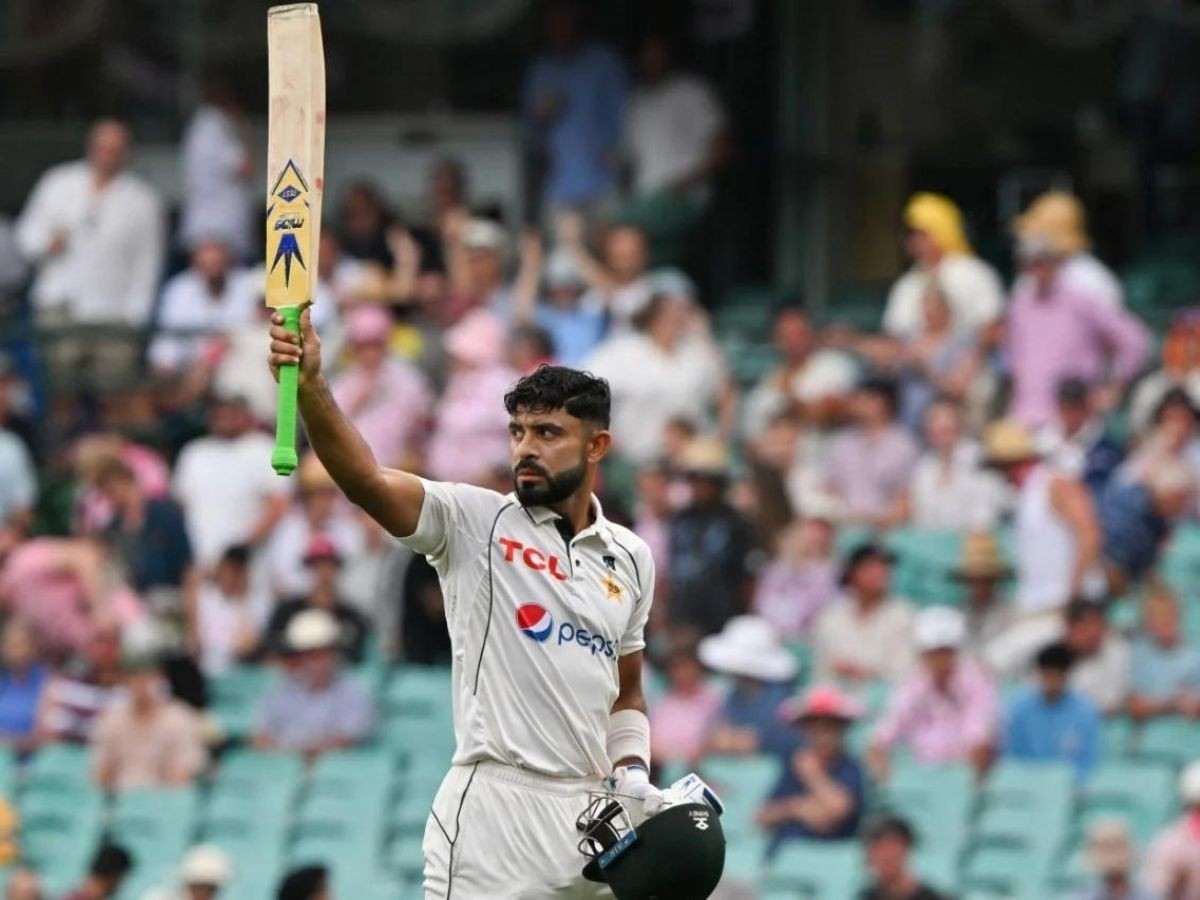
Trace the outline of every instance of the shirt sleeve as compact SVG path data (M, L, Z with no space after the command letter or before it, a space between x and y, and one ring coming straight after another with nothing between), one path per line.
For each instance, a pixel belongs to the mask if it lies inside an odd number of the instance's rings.
M49 247L54 229L52 212L54 184L58 171L52 169L39 179L16 224L15 239L20 252L31 262L36 262L44 255Z
M1143 324L1123 307L1115 307L1100 301L1092 300L1087 304L1088 315L1093 331L1104 342L1111 355L1112 374L1122 382L1127 382L1137 374L1146 358L1149 348L1149 333Z
M890 751L906 730L912 715L913 708L917 695L913 682L906 682L893 693L884 712L879 721L872 738L872 745L885 750Z
M641 594L636 599L628 624L621 638L620 655L624 656L644 649L645 645L644 633L654 597L655 567L651 554L640 547L636 564L640 578L639 589Z
M136 244L136 249L129 260L128 294L125 300L125 315L127 323L139 327L147 323L151 313L164 257L164 219L159 199L146 188L140 203L142 219Z
M410 549L427 557L431 565L441 574L461 556L464 549L485 544L489 539L496 519L505 506L513 504L494 491L467 485L421 479L424 490L424 495L416 529L410 536L400 538L400 542Z
M980 746L990 741L995 734L998 709L998 697L994 684L988 675L982 671L975 671L972 676L972 688L969 692L962 725L962 731L966 744L972 748Z

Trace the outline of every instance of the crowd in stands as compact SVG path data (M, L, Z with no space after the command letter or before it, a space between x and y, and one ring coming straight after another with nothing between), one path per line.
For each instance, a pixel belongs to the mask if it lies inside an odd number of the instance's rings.
M793 295L758 313L769 322L774 365L757 379L738 378L721 326L721 298L708 296L683 269L730 142L721 101L703 81L676 68L668 41L646 39L633 76L615 51L583 35L567 3L551 6L546 51L531 66L520 109L544 162L541 219L520 230L477 199L471 173L447 156L430 168L423 210L401 215L368 179L332 199L321 240L314 312L336 398L381 462L440 478L511 490L504 393L517 377L549 361L587 368L610 381L616 454L604 467L605 515L630 524L651 546L659 575L648 643L655 765L703 767L709 757L774 757L781 773L755 816L769 856L796 842L864 838L871 898L937 898L908 860L921 837L904 818L872 816L874 796L903 764L967 769L980 781L1005 761L1064 763L1080 790L1106 758L1111 723L1200 722L1200 642L1196 582L1171 577L1163 557L1200 515L1200 359L1196 312L1182 313L1160 343L1124 301L1121 280L1092 253L1082 201L1060 190L1041 195L1013 223L1016 278L1009 285L973 251L958 206L941 194L916 193L898 222L912 266L895 280L873 328L855 327ZM213 772L232 743L312 759L372 741L379 713L360 673L373 661L442 666L451 660L436 575L347 502L311 453L290 481L270 469L274 407L250 185L253 158L235 96L215 86L189 126L182 148L187 198L170 235L161 198L129 170L131 131L117 120L94 124L82 159L50 169L33 190L13 229L34 324L46 334L36 371L6 357L0 367L0 738L21 761L61 742L89 747L93 783L108 792L195 784ZM1097 822L1083 841L1099 898L1200 898L1200 762L1179 778L1179 816L1138 847L1121 821ZM245 734L226 734L207 709L211 684L257 665L279 670ZM955 554L938 597L900 579L908 541L947 542ZM179 897L212 897L231 876L220 850L199 845L181 861ZM134 863L120 846L102 846L75 898L108 898ZM278 896L327 897L323 870L299 869ZM9 878L8 898L45 897L31 868Z

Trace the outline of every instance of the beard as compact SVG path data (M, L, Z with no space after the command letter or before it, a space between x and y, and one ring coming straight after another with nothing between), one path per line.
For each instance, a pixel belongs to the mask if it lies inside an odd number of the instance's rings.
M585 462L552 476L544 467L532 462L524 462L514 468L513 476L514 490L522 507L537 506L551 506L564 501L576 492L583 483L586 472ZM536 483L521 483L517 477L524 472L531 472L540 475L544 481Z

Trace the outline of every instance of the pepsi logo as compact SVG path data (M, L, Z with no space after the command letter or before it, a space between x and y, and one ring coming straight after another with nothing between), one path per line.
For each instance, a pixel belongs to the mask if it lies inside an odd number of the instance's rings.
M553 618L545 608L537 604L526 604L519 607L516 611L516 619L518 628L528 637L538 642L545 642L553 629Z

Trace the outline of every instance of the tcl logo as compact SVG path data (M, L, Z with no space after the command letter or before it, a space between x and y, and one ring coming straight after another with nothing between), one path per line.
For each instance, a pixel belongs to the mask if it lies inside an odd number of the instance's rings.
M522 563L527 567L536 571L544 571L558 580L563 581L568 580L568 576L564 570L564 565L558 556L545 553L532 546L525 546L522 542L502 537L497 540L504 551L504 560L509 563Z

